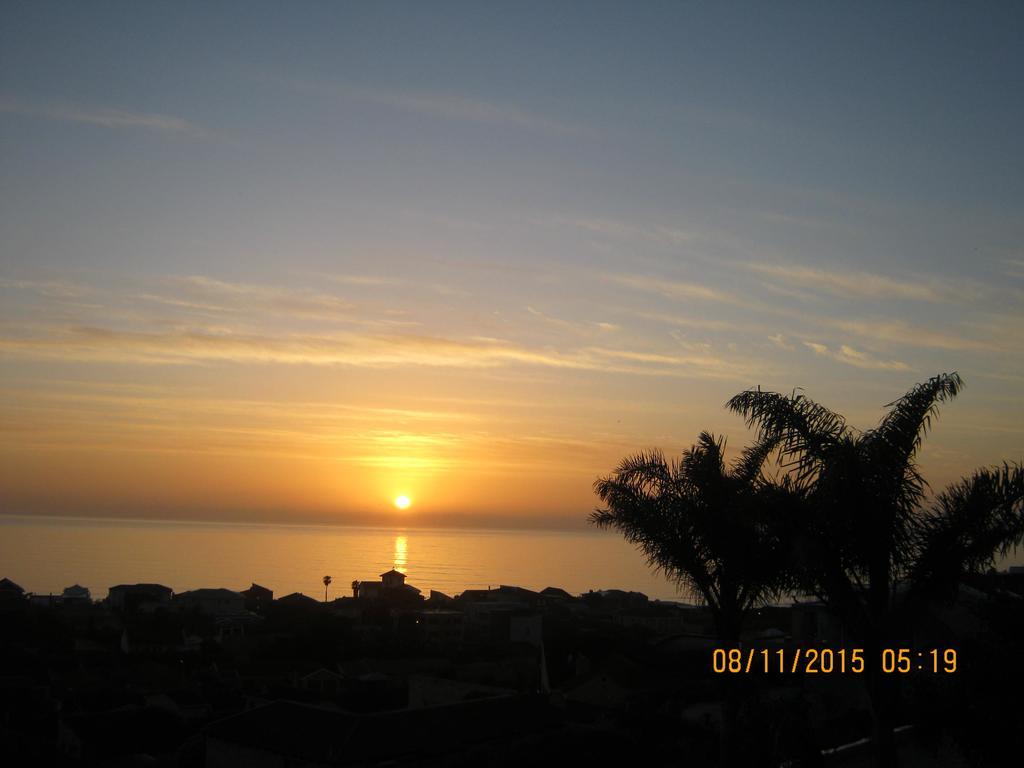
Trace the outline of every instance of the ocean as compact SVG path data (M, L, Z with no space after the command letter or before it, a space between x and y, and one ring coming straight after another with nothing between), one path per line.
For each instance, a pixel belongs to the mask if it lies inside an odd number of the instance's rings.
M240 591L255 582L273 590L277 597L296 592L323 599L323 575L332 576L329 598L350 594L352 580L373 580L392 567L407 574L407 581L427 595L433 589L452 595L463 590L508 584L539 590L552 585L574 593L609 588L639 591L657 599L684 600L670 581L651 572L642 555L615 533L524 530L384 528L306 525L215 523L11 516L0 516L0 576L14 581L31 593L56 594L75 582L89 588L94 599L105 598L109 587L121 583L152 582L164 584L178 592L201 587L223 587Z

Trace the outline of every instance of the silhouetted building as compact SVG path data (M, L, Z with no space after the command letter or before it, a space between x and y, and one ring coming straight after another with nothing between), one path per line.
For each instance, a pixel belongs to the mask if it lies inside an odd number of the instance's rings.
M171 588L159 584L149 583L141 583L128 585L117 585L109 588L107 602L110 607L121 611L146 610L169 606L174 593Z
M546 598L569 600L576 599L564 589L548 586L540 592L540 595Z
M273 591L258 584L253 583L249 588L241 592L244 598L245 609L258 613L264 613L273 600Z
M319 601L300 592L295 592L275 600L275 604L282 607L292 608L311 609L319 608L321 604Z
M590 591L581 595L581 599L593 610L600 613L616 613L626 610L631 610L639 608L645 608L649 603L648 597L643 593L613 589L606 589L597 591Z
M411 600L420 599L420 589L405 583L406 575L393 569L381 574L381 581L361 581L354 585L354 595L360 599L372 600L379 599L402 599Z
M210 616L228 616L240 614L245 611L245 598L241 593L222 588L200 588L175 595L173 601L176 607L183 611L195 610Z
M7 578L0 579L0 609L7 608L23 607L25 603L25 591L19 585Z
M77 584L64 588L60 599L65 603L72 602L91 602L91 594L88 588Z
M440 606L449 606L455 601L452 597L438 590L433 590L432 588L426 601L428 605L433 607Z

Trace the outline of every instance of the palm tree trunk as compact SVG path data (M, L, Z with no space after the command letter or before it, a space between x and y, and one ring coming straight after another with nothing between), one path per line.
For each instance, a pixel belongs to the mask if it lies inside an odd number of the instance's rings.
M885 513L884 520L883 537L877 543L869 569L870 581L868 592L869 613L872 626L868 633L870 639L868 644L869 662L868 692L873 711L872 730L872 741L876 768L898 768L899 758L894 732L898 713L898 672L886 673L881 668L883 650L894 646L891 607L891 591L892 581L890 569L893 549L892 515Z
M894 732L897 725L899 686L899 678L893 674L886 674L875 667L868 678L868 692L872 707L872 740L875 768L898 768L899 756ZM875 664L880 664L880 652L875 657Z
M720 765L726 768L737 768L740 764L740 756L737 743L739 731L739 713L741 705L740 676L726 672L721 678L724 687L722 698L723 703L720 736ZM739 621L721 615L719 622L719 639L721 647L727 650L740 647Z

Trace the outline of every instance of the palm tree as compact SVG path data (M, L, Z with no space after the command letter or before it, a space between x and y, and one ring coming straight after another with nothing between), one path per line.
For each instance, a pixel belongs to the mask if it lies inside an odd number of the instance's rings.
M329 585L332 583L332 577L328 575L325 575L322 580L325 587L325 598L324 602L327 603Z
M589 521L602 528L616 528L647 557L649 564L708 605L722 647L734 647L739 641L744 618L751 609L781 594L786 573L785 552L770 523L790 501L788 489L766 481L761 468L775 445L766 440L746 449L729 470L724 461L724 441L704 431L694 446L683 452L681 460L669 462L657 449L624 459L612 476L597 479L594 490L607 507L593 511ZM734 745L739 705L737 680L730 680L726 691L722 733L723 763L735 763Z
M899 676L880 673L880 650L895 646L903 618L926 598L949 596L963 575L993 565L995 555L1019 544L1024 536L1024 472L1019 465L1006 465L1001 469L983 469L940 494L926 512L922 508L928 488L916 465L918 450L941 404L955 397L964 385L958 373L936 375L888 405L888 413L876 428L862 432L850 428L843 417L796 392L788 395L752 389L738 394L726 406L744 417L748 427L757 427L760 441L776 446L793 488L806 500L790 527L794 581L826 603L867 650L866 681L873 710L876 759L881 766L896 766L897 754L893 735L899 697Z

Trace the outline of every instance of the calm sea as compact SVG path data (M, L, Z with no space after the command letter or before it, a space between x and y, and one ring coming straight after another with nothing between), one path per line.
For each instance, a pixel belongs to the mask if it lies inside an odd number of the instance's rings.
M613 532L584 532L433 529L394 529L329 526L140 521L0 516L0 574L36 594L57 593L74 582L89 587L95 599L105 597L110 586L121 583L158 582L180 591L202 587L223 587L240 590L255 582L272 589L278 597L295 591L323 598L322 576L332 575L331 597L349 594L351 581L374 579L393 567L407 574L408 582L427 594L431 588L450 594L467 589L510 584L536 590L555 585L575 594L592 589L615 588L640 591L653 598L681 599L670 582L652 574L641 555Z

